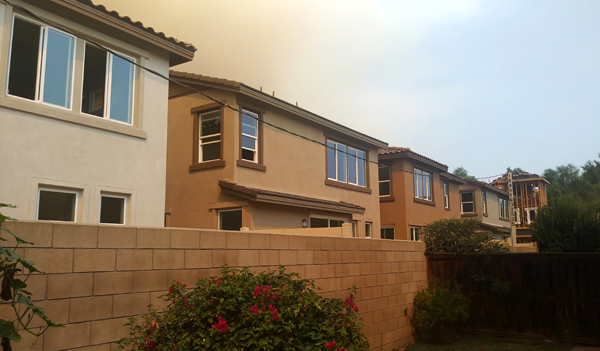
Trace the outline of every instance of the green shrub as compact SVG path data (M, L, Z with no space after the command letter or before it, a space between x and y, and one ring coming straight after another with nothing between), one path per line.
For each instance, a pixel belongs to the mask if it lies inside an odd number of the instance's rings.
M362 331L363 324L354 301L355 287L350 290L345 300L337 298L324 298L318 295L313 281L301 279L297 273L286 273L283 266L276 272L253 274L247 267L242 270L223 268L219 277L199 280L195 289L188 291L178 282L172 286L164 297L169 303L163 314L155 310L142 316L140 322L135 318L130 318L131 337L120 340L120 348L131 347L135 350L336 350L368 350L369 346Z
M410 319L412 325L416 328L421 326L426 322L429 326L442 325L449 325L466 320L469 316L469 298L462 293L460 284L454 280L447 280L443 282L436 278L433 278L428 281L428 288L421 291L416 294ZM408 314L407 309L404 314Z
M484 232L480 231L480 223L477 219L442 219L431 223L424 227L421 232L424 236L424 241L426 245L426 252L430 253L437 252L464 253L504 253L509 252L509 248L506 242L495 240L490 232Z
M597 212L574 201L570 200L554 201L551 205L540 208L536 218L532 225L532 235L534 240L538 242L539 251L564 252L585 251L596 250L600 249L600 219Z

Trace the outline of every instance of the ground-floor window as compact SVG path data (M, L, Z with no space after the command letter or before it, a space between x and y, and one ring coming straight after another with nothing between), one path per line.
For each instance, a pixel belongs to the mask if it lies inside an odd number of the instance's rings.
M420 239L420 232L421 228L416 226L411 226L410 228L411 236L411 240L414 241L419 241Z
M222 210L218 212L219 218L219 230L226 230L239 231L242 226L242 209L236 209L234 210Z
M346 222L343 220L329 219L325 218L311 217L310 220L310 228L323 228L338 227L342 227L342 224Z
M365 225L365 237L370 238L371 238L372 223L368 222L366 222Z
M387 239L394 240L395 238L395 228L393 227L382 227L381 230L381 238L383 239Z
M38 192L37 214L36 218L39 220L44 220L61 221L74 222L76 218L78 192L74 190L47 188L40 188Z
M125 209L127 200L127 196L110 195L106 194L102 194L100 204L100 223L113 224L125 224L126 220L125 215Z

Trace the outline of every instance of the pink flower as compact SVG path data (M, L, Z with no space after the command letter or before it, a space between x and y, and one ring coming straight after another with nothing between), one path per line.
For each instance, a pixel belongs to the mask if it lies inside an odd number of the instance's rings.
M169 293L173 292L174 288L174 286L172 286L168 289Z
M216 330L218 329L221 333L226 333L229 327L226 320L223 317L219 316L218 317L218 322L212 325L212 328Z
M325 344L326 349L334 349L336 342L334 341L330 342Z
M256 306L258 305L254 305L254 306L250 308L250 311L254 313L254 315L257 315L260 311L258 307Z
M214 283L216 281L215 278L212 278L211 281L212 282Z
M221 279L220 281L219 279L217 282L217 285L221 285L222 283Z
M144 345L145 350L149 350L153 349L156 345L157 343L153 340L148 340Z

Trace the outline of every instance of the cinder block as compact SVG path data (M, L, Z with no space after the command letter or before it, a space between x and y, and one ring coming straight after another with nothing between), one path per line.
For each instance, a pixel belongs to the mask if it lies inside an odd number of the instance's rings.
M200 247L203 249L222 249L226 248L227 237L226 236L226 232L216 231L201 231L200 236Z
M361 238L355 240L359 240L359 250L362 251L367 251L371 250L371 239L367 238Z
M328 263L341 263L342 261L341 251L326 251L328 255Z
M74 260L74 266L73 268L74 272L87 272L110 271L115 271L116 250L112 249L75 249Z
M360 264L359 264L351 263L353 264L348 264L348 275L352 276L356 276L360 275Z
M100 226L98 234L98 248L117 248L121 249L126 248L136 248L137 232L137 228L133 227L111 226Z
M364 264L358 264L360 268L360 274L362 275L366 275L371 274L371 264L367 263L362 263Z
M306 270L306 274L305 278L308 279L316 279L321 277L321 270L320 265L309 265L305 266Z
M339 251L343 251L348 250L348 242L346 238L336 238L334 239L335 243L335 250Z
M153 253L152 250L130 249L122 249L116 251L116 271L131 270L152 270L153 261L152 257Z
M356 238L346 238L347 242L348 250L355 251L360 250L360 240L362 239Z
M89 345L90 337L90 322L85 322L86 323L69 324L62 328L51 328L46 331L44 335L44 340L43 347L44 351L55 351L87 346Z
M279 250L260 250L260 265L263 266L267 265L271 265L275 266L280 264L280 255Z
M385 274L377 274L377 285L385 285L387 283L387 279Z
M149 311L148 307L150 304L150 293L147 292L143 293L127 294L115 295L113 298L113 317L118 317L131 316L141 314Z
M218 268L222 267L223 265L227 265L230 267L238 267L238 250L213 250L213 267Z
M45 249L25 248L25 258L34 262L37 269L46 273L68 273L72 271L73 265L73 249Z
M382 264L380 263L370 263L371 267L371 273L374 274L380 274L382 271Z
M53 300L39 301L35 302L35 305L44 309L45 313L52 322L59 324L65 324L69 321L68 317L69 305L69 299L63 299L61 300ZM46 322L40 318L35 315L30 324L30 328L35 328L46 325ZM19 312L23 313L24 309Z
M320 265L320 277L323 278L330 278L335 276L335 267L334 265L326 264L324 265Z
M333 237L322 237L321 240L321 249L324 250L334 250L335 248L335 238Z
M319 237L315 237L309 236L311 237L306 237L306 241L305 246L307 250L321 250L321 238Z
M371 238L370 241L370 250L378 251L382 249L382 240L380 239ZM387 243L391 242L388 240L386 240Z
M75 323L111 318L112 314L112 310L113 296L99 296L97 297L90 297L70 299L70 308L68 308L69 314L69 323Z
M298 235L289 235L288 240L288 245L289 249L300 250L304 250L306 246L306 239L304 236Z
M270 235L268 234L256 233L250 233L250 249L270 249Z
M271 235L270 236L270 248L273 249L287 250L289 247L289 238L287 235L281 234L273 234Z
M37 337L29 333L20 333L22 338L21 342L17 343L11 343L12 351L42 351L44 335Z
M38 248L51 247L53 234L52 235L53 227L53 223L17 221L6 221L2 223L2 227L9 230L22 239L33 243ZM16 243L15 239L10 235L3 236L8 240L2 245L10 248L15 247Z
M370 262L374 262L375 260L372 261L368 256L372 251L362 252L364 251L353 251L354 262L357 263Z
M293 265L291 266L287 266L286 269L287 272L290 273L294 272L299 274L302 279L306 278L306 266L300 265Z
M114 319L111 319L91 322L91 339L88 332L88 338L92 345L118 341L120 339L124 337L128 336L129 331L129 327L124 324L128 322L127 318L118 318Z
M391 269L392 262L384 262L386 263L382 263L382 273L386 274L391 273L392 270Z
M117 344L114 344L114 346L111 350L112 345L108 343L104 344L91 346L76 349L75 351L115 351L119 350ZM129 351L131 350L126 348L125 350Z
M376 251L377 258L377 262L386 262L386 252L384 251Z
M298 262L297 251L293 250L280 250L280 264L288 266L289 265L294 265L298 264Z
M348 264L335 264L335 276L338 277L348 276Z
M167 270L160 270L156 271L137 271L133 273L133 291L136 292L161 291L167 290L169 283L169 275Z
M250 245L250 234L241 232L226 232L226 245L227 249L249 249Z
M139 227L137 231L137 248L170 248L171 238L171 234L170 229L164 228L143 228Z
M352 251L342 251L341 253L342 263L350 263L354 262L354 252Z
M387 251L391 250L392 246L392 241L388 240L383 240L381 243L381 250Z
M314 262L314 251L302 250L297 252L298 265L299 264L313 264Z
M326 251L314 251L313 254L313 259L315 264L327 264L329 263L328 258L328 252Z
M249 266L247 267L254 266L258 266L260 263L260 254L259 250L239 250L238 253L238 265L242 267Z
M62 248L94 248L97 246L98 238L98 225L67 224L55 223L53 227L53 241L52 243L53 247Z
M171 229L171 248L183 248L196 249L200 248L200 230L184 229Z
M168 271L168 280L169 286L175 282L178 281L183 284L187 285L188 288L192 288L196 286L198 279L198 271L194 269L188 270L172 270Z
M341 278L329 278L328 281L329 291L339 291L343 289L341 284L342 280Z
M355 284L354 281L354 277L344 277L342 278L341 279L341 283L342 287L341 288L345 290L346 289L351 287Z
M162 297L160 297L167 293L166 291L161 291L163 292L151 292L150 295L150 300L152 307L152 308L161 309L165 308L168 306L169 302Z
M47 287L48 275L41 275L38 274L34 275L30 275L26 282L27 285L26 290L32 294L33 299L38 301L45 300L46 298ZM27 277L23 275L18 275L13 278L18 279L24 281Z
M184 268L184 259L185 255L184 250L154 250L153 255L153 269L179 269Z
M133 272L109 272L105 273L94 273L94 295L101 295L118 294L129 293L133 291Z
M47 299L67 298L87 296L91 296L93 292L93 273L80 273L76 274L55 274L47 275L48 282L47 289Z
M185 268L211 268L213 261L213 250L185 250L185 261L184 259Z
M387 251L385 252L386 258L386 262L394 262L395 260L395 252L391 251Z

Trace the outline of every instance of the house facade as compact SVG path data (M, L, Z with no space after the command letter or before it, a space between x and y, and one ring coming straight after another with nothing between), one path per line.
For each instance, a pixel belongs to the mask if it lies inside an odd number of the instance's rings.
M310 228L339 227L346 223L352 224L354 236L365 237L379 231L379 212L377 188L377 164L368 161L377 159L377 149L387 145L383 142L358 132L238 82L187 73L171 71L171 77L205 93L218 101L214 101L194 91L172 84L170 90L167 159L167 190L165 211L167 226L235 230L245 227L254 230L281 228Z
M396 147L388 147L379 150L379 197L381 216L381 238L416 241L420 239L420 231L422 227L436 220L447 218L460 218L459 186L466 183L465 179L449 174L447 166L417 153L408 148Z
M19 8L0 3L0 142L2 151L0 158L4 171L0 173L0 201L16 205L15 209L6 210L6 214L18 219L51 220L87 223L102 223L153 226L162 226L164 222L168 88L167 81L137 67L129 61L168 76L169 67L192 60L196 49L190 45L164 35L87 0L23 1L15 0L14 3L31 11L45 20L38 19ZM106 51L95 43L111 50Z
M473 179L466 179L466 184L459 185L460 197L460 216L463 218L477 218L481 223L481 229L492 233L495 239L500 240L510 237L511 233L511 225L509 213L509 198L508 193L487 183L478 181Z

